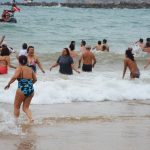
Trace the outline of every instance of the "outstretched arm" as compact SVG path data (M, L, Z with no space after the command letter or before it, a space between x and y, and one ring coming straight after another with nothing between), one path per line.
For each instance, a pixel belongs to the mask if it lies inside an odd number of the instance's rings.
M8 83L5 87L4 89L6 90L7 89L11 86L9 85L12 84L20 75L20 69L18 69L20 68L16 69L15 73Z
M60 64L56 63L50 67L50 72L52 69L52 68L56 67Z
M43 73L45 73L45 72L38 58L36 58L36 61L38 66Z
M71 66L73 70L77 72L78 73L80 73L80 71L78 71L75 67L73 63Z

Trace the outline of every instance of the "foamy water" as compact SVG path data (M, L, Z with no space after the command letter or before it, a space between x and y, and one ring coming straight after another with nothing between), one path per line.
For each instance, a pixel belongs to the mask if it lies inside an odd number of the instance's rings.
M45 104L66 103L77 102L81 101L85 102L89 101L90 102L103 101L107 100L111 101L115 101L130 100L139 99L143 100L150 99L150 90L149 86L150 82L149 75L149 68L146 70L143 69L144 63L146 63L146 57L142 58L143 57L137 57L137 63L141 72L141 79L130 80L129 76L129 69L127 72L124 80L122 80L123 64L123 55L121 55L110 53L96 53L97 63L92 73L86 73L82 72L78 75L75 71L73 75L69 76L58 74L59 67L55 68L50 72L48 64L54 63L57 59L56 55L53 61L48 61L46 55L42 60L46 73L42 74L39 69L37 74L38 82L34 85L35 89L35 95L33 99L32 104ZM17 89L17 81L11 85L9 90L4 90L4 87L10 79L13 74L14 70L10 70L9 75L1 76L0 81L0 92L1 90L0 98L0 102L9 103L13 103L16 89Z

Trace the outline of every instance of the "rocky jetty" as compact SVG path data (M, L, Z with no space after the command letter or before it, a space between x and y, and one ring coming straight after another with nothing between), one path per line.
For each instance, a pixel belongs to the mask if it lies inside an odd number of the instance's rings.
M49 7L56 6L66 7L75 8L104 8L108 9L115 8L126 8L133 9L146 8L150 8L150 2L126 2L120 1L122 2L116 2L102 3L104 2L98 3L66 3L68 2L64 3L50 2L39 2L23 3L16 3L17 5L32 6L45 6ZM0 5L11 5L11 3L7 2L5 3L0 3Z

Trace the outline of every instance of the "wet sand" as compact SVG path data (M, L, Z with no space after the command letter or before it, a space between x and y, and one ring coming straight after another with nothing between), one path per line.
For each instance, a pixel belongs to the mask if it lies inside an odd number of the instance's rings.
M100 102L95 103L87 102L83 102L67 104L41 105L32 105L31 107L35 121L34 125L26 123L26 119L22 111L19 122L22 133L21 135L16 135L5 133L0 132L0 144L1 149L10 150L67 150L106 150L149 150L150 144L150 101L138 101L133 101L111 102L110 101ZM13 105L0 103L1 108L12 114L13 110Z

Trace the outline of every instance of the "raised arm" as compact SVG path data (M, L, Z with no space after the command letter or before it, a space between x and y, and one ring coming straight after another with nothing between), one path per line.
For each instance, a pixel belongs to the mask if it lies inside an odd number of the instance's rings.
M0 46L2 44L5 38L5 36L2 36L1 40L0 41Z

